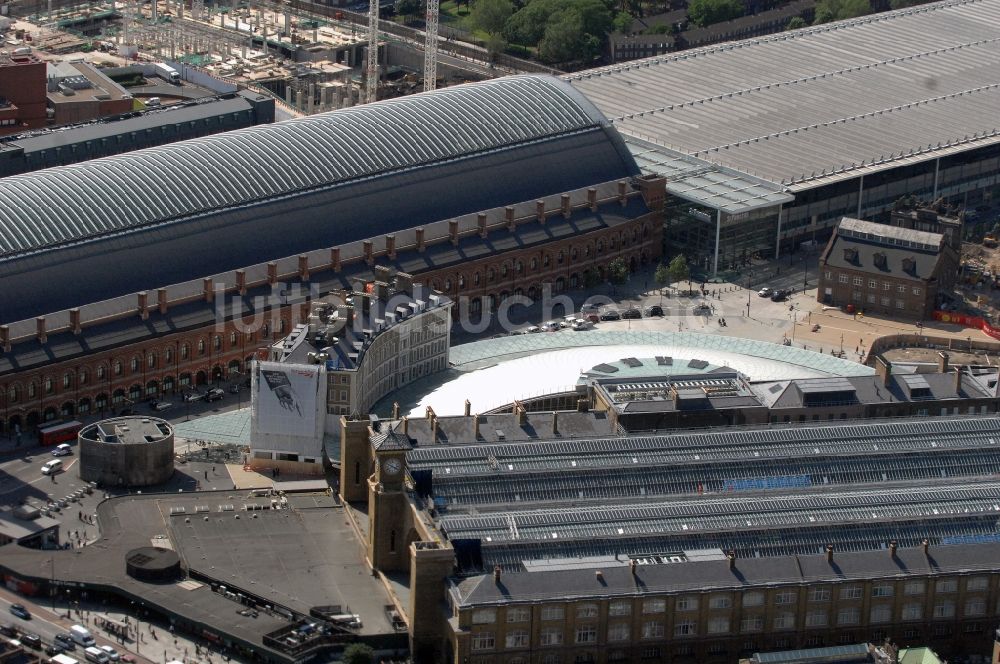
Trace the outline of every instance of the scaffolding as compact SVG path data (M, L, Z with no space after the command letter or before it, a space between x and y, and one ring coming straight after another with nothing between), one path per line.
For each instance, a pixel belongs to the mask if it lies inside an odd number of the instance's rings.
M379 4L378 0L369 0L368 25L368 47L366 77L366 102L372 102L377 101L377 92L379 77L378 64Z

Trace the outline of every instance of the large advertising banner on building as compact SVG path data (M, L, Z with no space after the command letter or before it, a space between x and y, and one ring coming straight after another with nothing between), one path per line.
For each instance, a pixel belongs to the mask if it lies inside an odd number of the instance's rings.
M300 436L314 436L317 429L317 396L320 372L319 366L299 365L292 366L271 362L258 362L259 372L256 383L256 428L260 433L281 434Z

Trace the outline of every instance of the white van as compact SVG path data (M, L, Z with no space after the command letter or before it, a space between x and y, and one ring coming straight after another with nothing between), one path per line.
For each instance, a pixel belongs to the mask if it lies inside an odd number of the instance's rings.
M47 462L42 466L41 471L42 475L53 475L61 471L63 467L62 459L54 459Z
M99 648L92 646L86 648L84 652L86 660L95 664L108 664L110 660L107 654Z
M96 645L95 641L90 632L86 628L78 624L72 626L69 631L73 641L82 646L88 648Z

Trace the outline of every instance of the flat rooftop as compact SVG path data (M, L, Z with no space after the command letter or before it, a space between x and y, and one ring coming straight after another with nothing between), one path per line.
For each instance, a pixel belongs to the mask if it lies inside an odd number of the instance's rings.
M586 71L564 77L607 115L621 133L705 162L706 166L732 169L797 191L1000 142L995 109L1000 107L1000 45L995 36L1000 20L1000 0L950 0L747 40L723 44Z
M158 418L144 417L121 417L113 419L104 420L84 428L81 432L82 437L91 440L97 440L103 443L114 444L136 444L156 442L172 434L172 426L167 422Z

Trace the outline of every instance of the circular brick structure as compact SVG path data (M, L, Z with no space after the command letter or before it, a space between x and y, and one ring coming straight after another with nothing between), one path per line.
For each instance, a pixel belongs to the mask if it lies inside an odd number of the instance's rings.
M170 479L174 471L174 431L170 423L158 418L130 416L107 419L83 428L79 434L79 475L82 480L94 482L107 487L141 487L162 484Z

